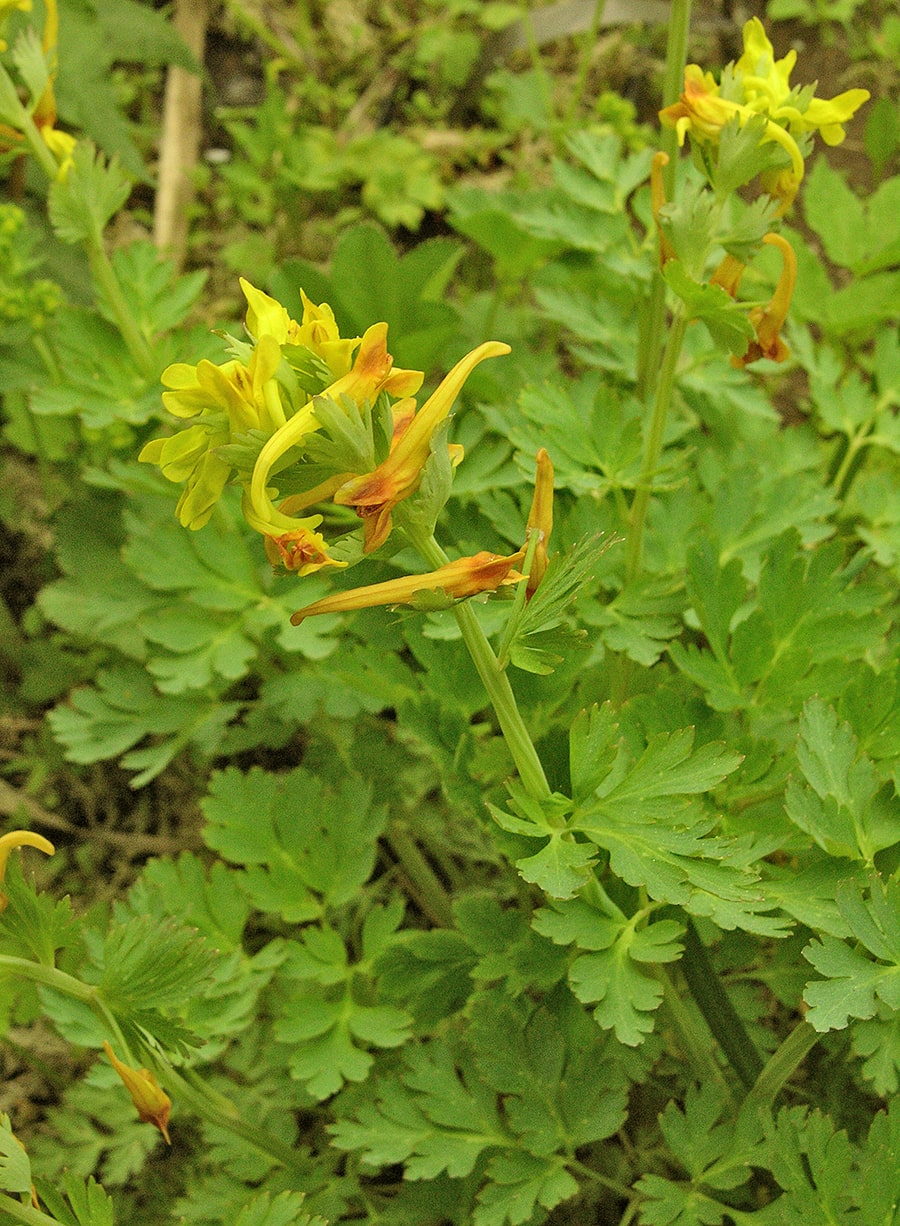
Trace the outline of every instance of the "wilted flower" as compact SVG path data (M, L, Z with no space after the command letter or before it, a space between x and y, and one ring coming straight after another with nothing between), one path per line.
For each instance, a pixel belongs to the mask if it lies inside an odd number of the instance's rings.
M139 1119L143 1122L149 1122L159 1129L167 1144L171 1144L168 1129L171 1106L171 1101L159 1085L153 1074L145 1068L135 1070L117 1058L108 1042L104 1041L103 1047L111 1063L125 1085L137 1110Z
M552 532L553 521L554 469L548 453L544 447L537 452L536 461L537 465L533 498L526 529L526 548L533 535L537 534L538 538L528 576L527 593L529 599L541 582L547 569L548 564L547 543Z

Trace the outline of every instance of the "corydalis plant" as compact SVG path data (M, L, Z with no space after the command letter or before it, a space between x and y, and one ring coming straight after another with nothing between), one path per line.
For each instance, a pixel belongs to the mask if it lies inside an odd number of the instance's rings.
M248 309L245 321L250 343L232 340L233 359L226 363L175 364L163 372L164 402L172 414L195 422L170 438L153 440L144 447L139 459L159 465L166 477L185 486L176 511L183 525L197 529L207 523L227 483L237 481L243 489L243 512L248 523L266 538L266 550L271 562L303 576L327 566L342 567L348 564L318 530L324 516L299 514L323 503L352 508L363 522L362 540L357 536L349 552L357 557L374 552L388 541L397 508L417 493L429 464L448 475L462 457L462 448L442 442L444 423L470 372L484 359L510 352L503 342L487 341L460 360L420 408L414 398L424 379L423 372L397 368L387 350L387 324L374 323L361 338L342 338L329 305L314 305L301 290L304 311L298 324L280 304L242 279ZM351 542L340 543L346 554Z

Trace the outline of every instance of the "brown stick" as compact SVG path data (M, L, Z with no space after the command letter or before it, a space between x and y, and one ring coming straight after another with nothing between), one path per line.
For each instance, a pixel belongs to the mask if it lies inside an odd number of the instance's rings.
M198 159L201 133L201 76L173 64L168 68L163 109L163 119L154 221L154 240L159 249L174 259L180 268L187 250L188 214L194 191L193 172ZM203 62L205 39L209 16L209 0L176 0L173 25L201 66Z

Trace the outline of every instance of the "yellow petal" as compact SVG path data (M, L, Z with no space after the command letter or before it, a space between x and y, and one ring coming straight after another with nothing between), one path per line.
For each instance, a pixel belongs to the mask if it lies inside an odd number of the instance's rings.
M286 308L276 300L255 287L243 278L239 278L240 285L249 306L245 318L245 324L248 332L257 341L264 335L273 337L279 345L287 343L290 328L292 324L296 328Z

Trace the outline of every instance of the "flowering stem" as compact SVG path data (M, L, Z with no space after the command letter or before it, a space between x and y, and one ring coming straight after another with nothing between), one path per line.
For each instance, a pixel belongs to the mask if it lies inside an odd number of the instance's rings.
M752 1103L755 1107L770 1109L781 1089L812 1048L819 1041L820 1036L807 1021L800 1021L772 1055L759 1075L745 1101L745 1105Z
M418 903L433 922L442 927L452 927L453 919L449 896L403 822L394 820L391 824L386 836L388 844L396 856L402 869L405 873Z
M755 1045L747 1032L728 995L690 918L687 918L684 940L684 952L681 967L691 993L706 1022L740 1080L748 1089L753 1087L763 1070L763 1064Z
M669 15L666 60L663 85L663 106L667 107L677 102L683 89L691 13L691 0L672 0ZM661 142L662 150L669 155L669 162L663 172L666 194L671 197L675 178L678 148L677 132L673 129L663 129Z
M128 350L141 376L150 381L158 372L152 348L135 320L111 263L103 247L102 236L96 235L86 240L87 253L94 282L99 286L114 314L118 328Z
M655 272L638 356L638 393L642 400L649 397L653 372L663 345L666 315L666 286L660 274ZM663 87L663 106L667 107L677 102L683 88L691 12L691 0L672 0L669 18L667 48ZM677 131L663 127L659 146L669 159L662 172L666 197L671 199L674 193L678 148Z
M61 992L83 1002L94 1005L97 995L97 989L53 967L32 960L6 955L0 955L0 970L5 970Z
M645 439L643 460L636 494L632 504L631 517L626 546L626 583L632 582L641 571L643 558L643 537L651 496L651 485L660 460L667 417L672 397L676 370L682 347L686 327L685 308L680 302L675 310L669 331L653 403L650 425Z
M468 603L462 601L453 608L464 641L494 709L503 735L514 761L522 783L528 793L537 799L548 799L552 793L541 763L517 705L507 674L502 670L483 630ZM435 568L448 564L449 558L433 537L416 536L414 544L427 563Z

